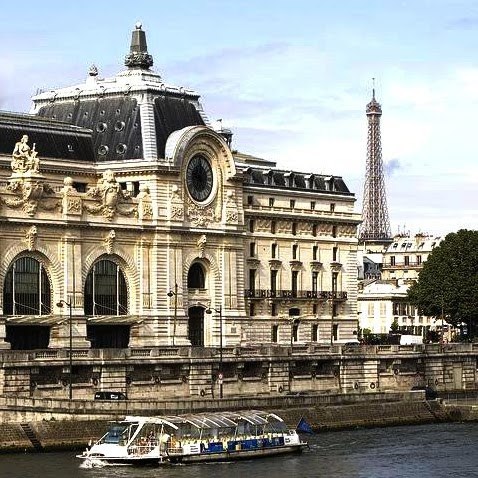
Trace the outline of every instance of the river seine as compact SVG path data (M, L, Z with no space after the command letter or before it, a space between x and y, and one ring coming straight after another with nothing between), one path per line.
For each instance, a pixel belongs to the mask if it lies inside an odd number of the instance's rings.
M33 454L14 454L0 455L0 478L7 478L208 478L214 477L227 478L310 478L314 477L339 478L385 478L400 477L441 478L478 476L478 423L460 424L454 423L353 430L336 432L326 432L304 436L311 446L300 455L295 455L231 463L168 466L156 468L109 467L82 469L73 452Z

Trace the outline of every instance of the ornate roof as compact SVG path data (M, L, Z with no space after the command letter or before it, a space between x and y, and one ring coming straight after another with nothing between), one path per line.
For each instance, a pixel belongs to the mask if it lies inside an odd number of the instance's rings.
M125 64L128 68L111 78L99 78L97 66L90 67L85 83L73 86L40 93L34 97L32 112L42 117L65 122L92 130L95 157L97 161L139 159L156 160L160 162L164 158L166 140L171 133L187 126L204 125L209 122L199 102L199 95L193 91L164 84L160 75L152 70L153 58L148 52L145 32L141 28L141 24L137 24L132 34L130 52L126 55Z
M349 190L342 178L338 176L330 176L282 170L274 168L265 168L243 165L244 170L245 183L254 186L263 186L269 188L273 188L317 191L335 194L339 193L354 196Z

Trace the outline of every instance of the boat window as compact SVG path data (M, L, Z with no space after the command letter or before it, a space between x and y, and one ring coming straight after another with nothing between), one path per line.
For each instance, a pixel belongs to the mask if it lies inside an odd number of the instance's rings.
M268 422L264 427L264 432L267 433L274 433L281 432L279 433L285 432L288 430L286 425L284 422L278 421L271 421L273 422Z
M128 442L128 427L124 425L115 425L109 429L108 433L104 436L104 443L124 445Z

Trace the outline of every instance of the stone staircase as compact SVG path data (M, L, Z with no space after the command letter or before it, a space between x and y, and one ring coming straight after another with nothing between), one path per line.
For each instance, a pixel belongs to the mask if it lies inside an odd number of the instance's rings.
M25 434L37 452L43 451L43 447L41 443L35 433L31 427L29 423L21 423L20 425Z

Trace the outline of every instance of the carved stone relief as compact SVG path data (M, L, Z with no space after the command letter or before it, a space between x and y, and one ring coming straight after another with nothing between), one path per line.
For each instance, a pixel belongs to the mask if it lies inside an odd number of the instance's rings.
M62 197L62 213L64 214L81 215L82 211L82 202L81 198L79 194L73 186L73 181L71 177L65 177L64 180L64 185L61 191Z
M239 219L236 200L234 191L231 190L226 193L226 199L224 207L225 217L225 222L229 224L237 224Z
M204 234L202 235L201 235L197 242L197 246L199 251L199 257L204 257L205 248L207 240L206 235Z
M89 189L87 195L97 200L99 204L92 206L85 204L85 209L92 214L100 214L110 221L118 214L124 216L133 216L137 215L137 207L132 206L127 207L122 204L132 198L130 192L126 190L122 190L120 184L117 182L113 171L107 169L97 183L97 186Z
M26 231L25 238L27 245L28 250L31 251L35 250L36 246L37 234L37 228L34 224Z
M151 199L148 186L145 184L140 184L140 192L137 197L139 201L139 218L145 220L145 219L150 220L153 216L153 211Z
M113 253L116 235L114 230L110 230L104 241L107 254L111 254Z
M188 216L193 226L198 227L206 227L210 224L215 221L214 209L211 205L205 206L200 206L191 201L188 201Z
M184 216L184 205L179 193L179 189L177 185L171 185L170 202L170 218L176 220L182 220Z

